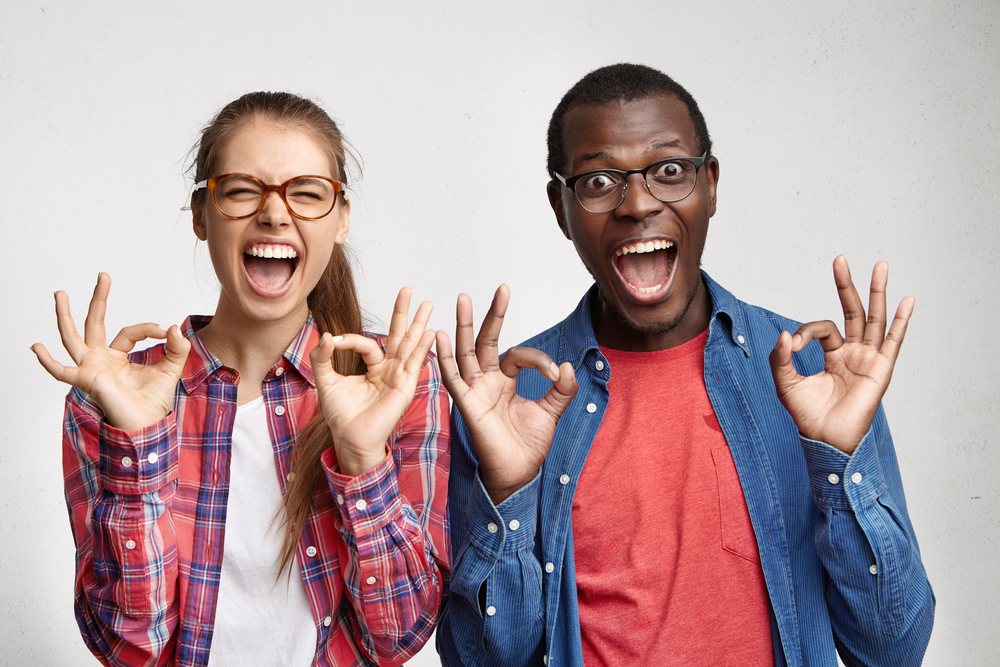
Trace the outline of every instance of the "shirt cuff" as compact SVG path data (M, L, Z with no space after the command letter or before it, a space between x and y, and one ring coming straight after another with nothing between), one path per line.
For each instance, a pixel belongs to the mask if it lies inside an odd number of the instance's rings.
M494 505L483 485L477 468L475 480L470 499L466 530L471 543L478 549L490 554L498 555L502 552L510 552L533 547L535 538L541 475L537 474L533 480L506 499L498 507Z
M179 443L176 433L176 415L172 412L156 423L133 432L126 432L111 425L106 421L101 421L99 429L99 450L98 479L101 488L116 493L135 495L154 492L178 478Z
M337 471L333 447L323 453L321 460L329 486L337 502L337 506L345 527L358 541L363 536L370 534L393 522L402 510L401 494L398 483L393 455L391 450L382 462L374 468L356 477L346 476Z
M808 473L815 502L822 508L858 511L875 503L886 487L877 451L877 436L872 426L851 456L824 442L810 439L800 435L800 441L805 455Z

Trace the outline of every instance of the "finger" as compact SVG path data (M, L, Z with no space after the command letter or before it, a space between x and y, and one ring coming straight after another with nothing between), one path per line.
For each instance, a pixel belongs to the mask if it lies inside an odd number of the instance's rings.
M191 348L191 343L181 332L177 325L173 325L167 330L166 334L165 357L160 363L166 362L174 367L178 371L178 375L182 371Z
M881 353L895 363L906 332L909 320L912 314L916 302L912 296L908 296L903 299L898 307L888 333L880 349Z
M813 340L818 340L826 353L840 348L845 342L834 322L827 320L806 323L801 326L791 338L791 344L790 352L798 352L805 348L808 343Z
M571 362L565 362L557 368L558 377L549 390L538 402L539 406L546 410L557 421L572 401L578 390L579 386L575 379L575 373Z
M845 322L845 339L849 342L861 342L865 333L866 318L863 304L853 283L846 258L841 254L834 261L834 276L843 310Z
M470 382L481 375L481 371L475 348L475 334L473 322L473 309L471 298L465 294L459 294L456 309L456 329L455 356L459 372L466 382Z
M436 331L436 348L443 382L454 400L468 393L469 388L459 371L447 333L443 331Z
M400 359L408 359L414 356L415 349L419 354L419 349L423 344L423 337L426 332L426 327L433 309L432 302L424 301L419 306L410 325L396 351L396 357ZM418 354L421 364L426 355L427 349L422 356ZM433 342L433 336L429 339Z
M335 337L325 334L320 343L323 348L330 348L321 351L332 359L333 349L352 350L360 354L368 367L374 366L382 362L386 356L376 341L365 336L354 334L347 334Z
M879 261L873 269L870 290L867 324L864 336L864 342L877 348L881 346L884 339L886 327L886 292L888 268L886 261Z
M497 290L488 312L481 326L476 341L476 355L479 365L483 372L488 372L496 369L499 364L499 339L505 315L509 302L509 288L503 283Z
M801 377L792 363L793 336L784 330L779 336L775 346L769 356L769 360L776 389L780 397L788 387L799 381Z
M157 324L153 323L142 323L123 328L118 334L109 346L110 348L124 353L128 353L134 348L135 344L148 338L159 339L165 339L169 333Z
M412 287L403 287L399 292L395 301L388 334L386 341L386 353L390 356L394 356L400 342L404 337L407 330L408 316L409 308L412 291Z
M416 342L413 350L409 353L406 361L404 367L408 374L415 377L419 375L429 353L430 348L434 341L436 332L433 330L427 330L422 332L421 336Z
M88 347L101 346L106 345L105 317L108 297L110 291L111 279L107 273L100 272L89 307L84 328L84 338Z
M89 349L82 337L79 336L71 315L68 295L64 292L58 291L54 293L57 322L57 326L62 344L75 363L79 364Z
M505 353L499 364L499 368L507 377L514 378L522 368L531 368L537 370L547 378L555 382L560 378L560 369L548 355L542 351L534 348L522 347L513 347Z
M30 348L44 369L54 378L59 381L72 385L76 377L76 368L66 367L54 359L43 344L37 343Z

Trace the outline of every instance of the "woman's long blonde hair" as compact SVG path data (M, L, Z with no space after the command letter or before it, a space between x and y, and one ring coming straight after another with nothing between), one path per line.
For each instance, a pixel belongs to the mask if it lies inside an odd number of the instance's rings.
M211 176L221 150L241 127L257 119L263 119L280 126L304 130L312 134L327 152L336 175L346 188L348 184L347 161L358 167L358 163L335 122L314 102L289 93L257 92L247 94L225 106L205 127L194 151L193 171L195 183ZM318 406L316 415L299 434L292 451L292 475L284 494L284 536L279 571L288 567L295 556L297 546L311 509L314 495L323 482L323 473L320 461L322 454L333 445L332 435ZM308 297L307 302L320 333L329 332L334 335L349 333L362 334L363 323L349 257L343 245L337 244L334 249L323 275ZM333 368L341 375L359 375L366 373L366 366L358 353L338 349L333 356ZM192 206L205 205L206 189L200 189L192 197Z

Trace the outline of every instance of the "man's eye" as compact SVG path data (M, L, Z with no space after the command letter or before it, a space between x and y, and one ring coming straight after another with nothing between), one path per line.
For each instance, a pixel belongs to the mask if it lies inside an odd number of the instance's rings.
M580 180L579 184L587 193L598 193L616 189L618 182L610 173L599 172Z
M670 181L683 179L686 171L685 167L686 163L682 162L665 162L658 165L648 173L655 179L661 181Z

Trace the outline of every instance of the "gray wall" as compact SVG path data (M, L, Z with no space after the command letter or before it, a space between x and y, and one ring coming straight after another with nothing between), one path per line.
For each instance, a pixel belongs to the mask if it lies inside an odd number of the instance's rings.
M181 172L199 127L223 104L248 90L280 89L315 97L334 113L365 160L365 176L355 189L351 238L360 266L360 296L383 328L397 288L408 283L438 306L431 326L453 329L455 294L468 291L482 314L496 285L506 280L514 295L502 344L510 345L563 317L587 287L589 278L555 225L544 192L544 137L548 115L563 92L586 71L616 61L639 61L663 69L689 88L703 106L721 163L720 200L704 261L707 271L743 298L800 319L840 319L830 266L835 254L846 254L862 284L875 261L889 259L891 308L907 293L916 296L916 310L885 404L896 440L909 506L939 605L926 665L987 665L1000 659L997 567L1000 457L994 432L998 318L997 199L1000 170L997 2L771 2L753 9L742 3L613 2L413 3L210 3L89 2L5 2L0 12L0 214L8 249L0 266L5 317L0 332L12 373L0 402L0 663L15 665L91 665L72 614L73 548L61 489L60 426L64 389L39 368L27 346L37 341L59 348L50 294L66 289L80 318L99 270L114 276L108 329L150 319L165 324L213 310L217 287L206 254L195 242L183 205L191 187ZM429 648L411 664L437 664Z

